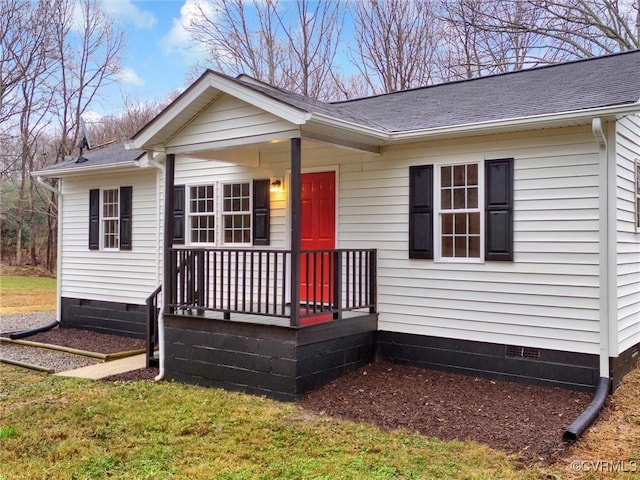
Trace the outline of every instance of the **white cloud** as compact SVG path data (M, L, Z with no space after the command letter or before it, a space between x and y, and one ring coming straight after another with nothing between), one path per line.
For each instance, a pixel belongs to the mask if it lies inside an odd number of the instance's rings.
M144 82L139 76L133 68L128 67L124 67L120 69L120 72L116 75L116 79L121 83L122 83L134 86L143 86Z
M156 25L157 19L151 11L142 10L130 0L103 0L103 8L106 13L112 17L119 19L124 22L132 24L138 28L151 29Z
M86 124L97 123L99 123L103 116L99 113L95 111L91 110L87 111L82 114L82 118Z
M156 25L157 19L153 13L149 11L142 10L130 0L100 0L99 5L107 16L115 20L134 25L136 27L146 29L151 29ZM72 24L72 29L79 33L84 31L84 3L79 0L76 0L73 5Z
M161 46L166 56L174 54L181 56L190 63L195 63L198 59L202 57L203 49L197 48L191 35L186 28L190 25L192 21L198 17L201 8L208 16L213 13L208 3L202 3L198 0L186 0L180 10L180 17L172 19L172 27L168 34L161 40Z

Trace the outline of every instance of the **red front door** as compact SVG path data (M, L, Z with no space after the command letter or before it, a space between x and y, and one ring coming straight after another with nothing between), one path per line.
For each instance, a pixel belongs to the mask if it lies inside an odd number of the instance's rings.
M302 174L301 179L301 251L321 250L326 251L335 249L335 172L326 172ZM330 303L331 254L327 253L303 254L301 260L301 282L300 297L302 301Z

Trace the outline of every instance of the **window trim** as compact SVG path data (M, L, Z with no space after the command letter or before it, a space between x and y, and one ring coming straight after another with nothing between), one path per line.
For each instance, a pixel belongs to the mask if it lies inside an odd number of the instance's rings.
M185 184L185 245L190 246L195 246L219 248L245 248L253 245L252 241L254 228L253 207L253 182L250 180L224 181L218 181L199 183ZM249 230L249 242L224 242L224 235L224 187L226 185L235 185L237 184L248 184L249 188L249 208L248 212L250 225ZM205 214L214 217L214 242L196 242L192 241L192 235L191 218L194 216L202 216L203 213L193 214L191 201L192 199L192 188L197 187L206 187L211 185L214 190L213 194L214 202L214 212ZM230 214L237 214L237 212L229 213Z
M441 163L434 164L433 180L434 182L434 206L433 210L434 248L434 262L439 263L450 263L479 264L485 262L485 236L486 232L485 217L485 194L486 190L485 179L485 162L483 158L478 160ZM479 257L442 257L442 213L480 213L479 253ZM460 209L443 210L441 203L441 174L443 167L452 167L460 165L473 165L477 165L478 173L478 207L471 209L466 208Z
M252 245L253 229L253 182L249 181L245 182L219 182L219 196L220 226L219 231L220 236L218 239L223 247L246 247ZM226 228L225 223L225 217L234 215L247 215L249 218L249 238L248 242L226 242L225 239ZM245 183L248 187L248 210L244 211L235 211L225 212L224 207L224 192L225 186L244 185Z
M106 251L120 251L121 232L120 229L120 216L121 200L120 187L102 187L100 191L100 249ZM115 207L116 216L112 217L106 217L104 209L105 205L105 196L108 191L113 191L117 193L117 202L114 203ZM116 229L115 242L117 246L111 247L106 246L106 237L107 233L106 222L108 221L115 222Z
M186 236L185 241L187 245L208 246L218 246L219 222L217 216L217 212L219 201L217 193L217 182L212 183L200 183L190 184L186 186L186 205L185 212ZM192 218L197 217L202 217L205 216L214 217L214 242L194 242L192 239ZM199 187L213 187L213 195L214 207L213 212L204 213L200 212L196 213L192 212L192 189Z

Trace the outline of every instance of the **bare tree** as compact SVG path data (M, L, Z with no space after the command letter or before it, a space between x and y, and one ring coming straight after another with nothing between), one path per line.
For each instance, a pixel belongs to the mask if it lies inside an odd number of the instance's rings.
M80 119L103 88L114 81L116 76L120 71L120 54L124 46L124 32L115 26L113 21L102 9L100 2L96 0L54 0L56 8L52 20L54 30L57 58L59 65L57 84L57 118L60 131L60 137L57 155L59 159L71 154L78 140Z
M185 26L200 45L205 46L210 60L216 69L232 74L245 73L273 85L278 85L283 77L281 69L286 60L286 51L281 41L280 26L276 12L278 5L277 1L269 0L263 1L255 0L251 3L241 0L208 0L205 7L198 3L195 18L190 25ZM249 8L257 13L257 24L251 24Z
M555 49L576 57L586 57L640 48L640 0L527 0L536 8L543 12L542 22L536 25L513 25L522 30L535 32L554 42Z
M3 138L3 146L14 144L14 148L3 149L3 172L16 181L18 194L13 213L15 224L15 260L18 265L22 262L23 234L33 202L33 189L29 181L29 174L32 169L39 139L48 123L50 109L52 102L52 94L49 82L55 66L55 60L52 54L52 39L49 21L51 11L49 2L42 2L34 6L29 2L18 0L2 0L2 9L0 13L1 44L0 93L0 117L3 130L0 134ZM7 137L13 137L15 142L7 142Z
M0 66L0 116L1 120L0 143L2 147L2 173L15 187L16 196L13 205L2 205L3 220L10 209L15 232L15 262L22 263L23 231L35 231L33 223L36 219L36 199L39 195L36 185L30 182L29 173L41 159L38 150L49 150L51 131L57 126L55 153L48 156L52 164L71 153L77 141L80 116L84 113L101 90L119 71L118 55L123 45L123 35L101 9L101 4L96 0L0 0L0 31L1 35ZM52 246L55 235L54 222L49 222L48 245ZM31 257L35 260L35 237L31 235ZM55 215L53 205L49 203L50 214Z
M211 61L216 69L231 75L245 73L269 84L318 98L326 98L331 94L340 91L336 86L339 76L334 75L336 57L344 16L341 2L324 0L317 2L302 0L281 3L277 0L207 0L204 6L199 6L195 19L187 28L199 44L206 47Z
M428 0L417 0L409 2L402 0L357 0L354 5L354 33L356 49L353 62L371 88L378 93L398 91L413 87L424 86L441 75L434 60L441 34L438 22L434 15L433 2Z
M443 44L439 52L439 61L447 74L443 76L447 80L467 78L518 70L557 60L557 52L547 47L545 39L535 32L503 27L505 25L540 24L542 15L541 11L525 1L498 0L491 2L480 0L442 0L439 15L446 26Z
M525 35L535 39L535 49L530 52L537 52L537 62L542 63L554 63L558 61L612 53L640 48L640 0L501 0L493 3L499 7L496 11L476 10L478 14L472 24L473 28L481 31L514 35ZM521 16L504 16L503 11L514 11L518 9L527 11L533 14Z
M144 102L127 97L123 98L124 110L122 113L105 116L98 121L88 124L88 129L92 144L94 147L115 142L121 142L130 138L139 130L143 127L160 113L160 111L179 95L179 91L175 90L162 100L156 100Z
M33 81L37 82L36 78L41 76L51 68L52 58L51 30L48 23L50 12L50 4L46 2L41 2L33 8L31 0L0 0L0 122L1 128L0 135L7 134L9 129L16 127L20 115L23 110L22 105L23 95L20 90L26 82Z

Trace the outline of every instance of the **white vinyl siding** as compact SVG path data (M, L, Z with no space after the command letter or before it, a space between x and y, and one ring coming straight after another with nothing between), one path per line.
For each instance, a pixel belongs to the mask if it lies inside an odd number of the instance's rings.
M339 248L378 248L378 291L379 329L391 331L597 354L599 338L598 151L589 127L497 136L389 148L383 155L358 164L340 166ZM408 166L431 163L438 165L514 156L514 262L452 263L408 259Z
M374 248L378 250L378 294L379 328L383 330L595 354L599 351L599 298L598 147L588 126L535 132L499 135L385 148L381 155L365 154L302 140L303 171L335 170L337 182L337 248ZM408 259L408 166L430 164L439 165L480 162L484 160L514 157L514 262L451 263ZM288 171L290 167L289 142L284 142L261 151L258 162L248 166L179 157L176 163L176 184L247 181L256 178L285 177L285 192L271 196L271 248L288 248L287 233Z
M158 205L156 180L157 170L149 168L124 174L92 175L65 178L62 182L63 200L62 222L63 234L61 266L61 293L62 297L118 302L142 305L150 294L158 285L157 270L159 259ZM95 188L112 189L114 185L131 185L133 194L132 203L132 251L109 250L91 250L87 249L88 237L88 191Z
M640 115L631 115L617 121L616 129L616 143L615 147L617 162L616 169L617 197L616 201L617 221L617 298L618 326L617 353L621 353L640 342L640 234L636 228L636 194L635 173L636 163L640 158Z
M175 147L193 144L223 141L231 139L244 138L252 136L269 135L290 131L296 127L292 124L272 114L227 95L222 95L167 143L167 147Z

